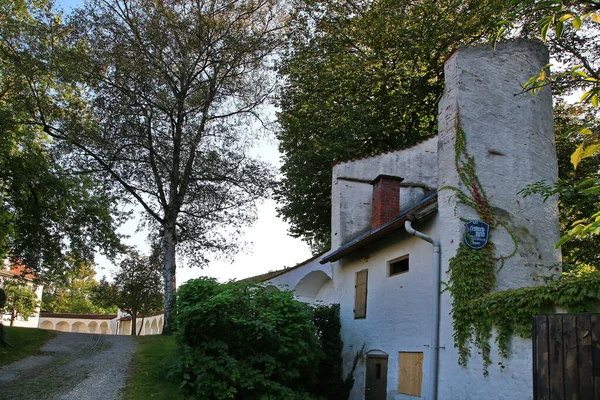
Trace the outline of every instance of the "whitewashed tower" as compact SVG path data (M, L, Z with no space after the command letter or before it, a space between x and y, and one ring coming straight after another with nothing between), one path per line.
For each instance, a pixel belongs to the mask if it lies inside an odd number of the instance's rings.
M465 232L462 219L478 219L477 215L469 206L457 205L457 198L453 190L445 189L448 185L465 189L455 169L455 143L458 123L465 133L468 153L474 157L477 166L476 172L499 221L506 225L510 234L503 227L491 230L497 256L510 255L514 248L513 236L519 242L516 254L507 260L498 274L497 290L542 284L544 276L549 274L548 266L560 261L560 252L553 249L559 236L557 199L553 198L544 203L539 196L523 197L517 193L529 184L543 180L552 184L557 178L557 164L554 137L551 94L549 88L544 88L535 96L523 92L522 85L548 63L548 51L542 43L521 40L498 44L494 50L488 45L460 48L447 61L445 67L446 88L439 107L438 169L439 220L443 227L440 234L441 249L442 281L448 281L446 270ZM466 369L456 369L458 354L453 345L450 295L445 291L441 299L439 399L515 399L515 393L530 393L532 389L531 341L517 338L512 342L512 355L504 370L492 364L489 377L482 377L482 362L475 349ZM492 358L498 358L493 348Z

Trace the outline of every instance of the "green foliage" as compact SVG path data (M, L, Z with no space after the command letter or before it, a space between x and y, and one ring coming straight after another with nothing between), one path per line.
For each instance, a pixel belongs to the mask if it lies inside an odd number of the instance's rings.
M590 266L582 266L574 272L565 273L557 280L546 285L507 290L489 294L485 296L473 299L463 304L461 312L470 314L477 323L477 328L482 331L490 332L493 326L497 332L496 339L501 357L509 357L508 342L514 334L527 338L531 337L531 317L536 314L553 312L556 306L562 307L569 312L577 313L595 311L600 298L600 272ZM487 349L489 355L489 343Z
M491 327L484 324L473 314L471 309L465 306L475 299L481 298L495 288L496 276L496 263L494 259L494 247L490 241L485 248L477 250L470 248L461 242L456 254L449 262L450 277L448 289L452 295L452 311L454 335L454 344L459 352L459 364L465 366L471 354L470 345L472 341L482 354L484 359L484 365L486 369L490 362L489 353L490 348L489 341L491 337Z
M104 277L94 289L91 297L96 303L106 306L116 306L132 315L131 335L136 335L136 321L138 317L154 315L162 312L164 301L160 261L152 257L147 257L131 250L128 255L122 260L117 271L114 276L114 283L109 283Z
M351 381L352 375L351 373L345 381L342 378L342 358L343 344L340 333L341 329L340 312L340 307L338 303L331 305L317 305L313 307L312 321L316 328L316 333L321 351L321 355L318 367L317 379L310 391L313 394L324 399L331 400L344 400L348 399L353 382Z
M8 344L6 340L6 333L2 321L0 321L0 348L8 346ZM1 287L0 289L0 310L3 310L5 306L6 302L6 295L3 289Z
M459 364L465 366L471 354L470 343L474 344L482 354L484 362L485 374L490 361L490 352L491 326L483 321L466 305L476 299L480 299L495 289L497 272L497 261L502 262L516 254L518 244L513 235L514 249L510 255L495 257L495 249L490 231L488 243L483 249L472 249L461 241L456 253L449 261L449 268L450 276L447 288L452 295L452 312L454 335L454 344L459 353ZM455 167L466 191L453 187L441 188L453 190L456 194L459 203L472 207L483 221L487 222L491 228L496 228L500 225L495 216L493 207L477 175L475 158L467 152L467 135L460 125L460 116L457 111L455 153Z
M294 300L292 291L269 291L259 284L248 282L229 282L221 285L209 277L189 281L178 289L176 313L176 339L179 346L179 357L177 370L174 374L182 382L182 388L187 395L199 399L242 399L247 400L314 399L308 392L314 381L318 368L320 352L309 306Z
M19 316L26 320L34 314L39 304L34 288L19 280L15 279L5 279L2 284L6 297L6 301L4 307L0 312L1 314L8 313L12 316L9 324L13 325L15 319Z
M96 274L93 264L77 260L67 259L67 268L58 276L53 280L44 286L41 309L46 312L61 313L92 314L109 314L116 313L117 307L113 304L106 305L100 304L95 300L94 295L99 285L95 278Z
M282 59L279 72L286 81L280 95L279 133L280 151L283 155L282 180L277 196L282 205L279 212L291 225L290 233L307 241L315 252L328 249L331 218L331 167L338 162L410 146L436 134L437 100L443 90L443 61L458 46L479 41L497 29L493 19L505 6L505 0L444 1L340 1L298 0L293 2L293 10L288 33L289 47Z
M52 279L53 275L66 268L67 257L90 261L98 248L112 256L119 248L119 236L114 232L119 222L113 194L89 174L72 171L70 153L52 141L35 120L47 116L34 112L35 104L44 104L46 94L53 93L66 107L70 107L76 96L72 88L54 75L64 61L60 59L65 31L60 26L60 16L50 12L50 2L43 0L34 2L18 0L0 3L0 117L0 258L7 256L28 266L40 278Z

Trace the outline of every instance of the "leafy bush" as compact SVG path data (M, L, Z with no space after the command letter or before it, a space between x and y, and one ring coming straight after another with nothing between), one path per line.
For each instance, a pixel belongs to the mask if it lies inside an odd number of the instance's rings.
M258 400L307 400L315 398L308 392L314 385L321 353L312 319L311 306L295 301L291 291L268 291L259 284L248 282L229 282L221 285L209 277L190 281L178 289L175 324L176 338L180 352L174 374L178 375L185 393L198 399L217 400L231 399Z
M318 367L318 379L311 389L311 393L329 400L335 400L348 399L351 388L353 383L352 378L352 373L348 375L345 382L342 378L343 373L342 368L342 356L343 344L340 333L341 329L340 312L340 307L338 303L331 305L318 305L313 308L313 316L312 320L317 330L316 332L321 350L321 356Z

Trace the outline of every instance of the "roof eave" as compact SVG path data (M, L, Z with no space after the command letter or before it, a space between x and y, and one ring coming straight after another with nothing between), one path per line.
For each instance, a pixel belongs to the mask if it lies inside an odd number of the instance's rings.
M343 245L333 252L325 256L320 262L322 264L339 260L343 257L352 253L392 233L404 228L404 222L410 218L417 220L421 220L426 218L437 211L437 192L426 197L411 209L406 211L391 221L381 226L371 230L357 237Z

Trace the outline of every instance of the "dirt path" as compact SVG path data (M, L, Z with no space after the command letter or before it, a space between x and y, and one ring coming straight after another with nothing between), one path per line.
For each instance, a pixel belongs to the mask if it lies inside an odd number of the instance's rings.
M115 400L120 399L128 369L135 347L135 342L132 337L126 336L67 333L58 332L57 336L44 345L37 354L8 365L0 369L0 399L22 400L54 399L101 400Z

